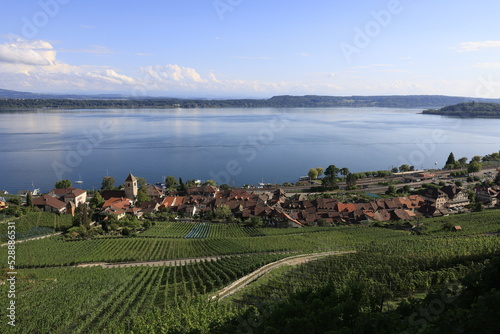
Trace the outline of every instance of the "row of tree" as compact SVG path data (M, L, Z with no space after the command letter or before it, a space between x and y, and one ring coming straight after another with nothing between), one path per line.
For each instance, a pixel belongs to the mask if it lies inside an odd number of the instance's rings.
M463 157L457 160L456 161L453 152L451 152L448 157L445 164L444 169L455 169L466 168L468 173L475 173L481 171L482 167L482 157L480 156L474 156L471 161L467 164L468 157Z

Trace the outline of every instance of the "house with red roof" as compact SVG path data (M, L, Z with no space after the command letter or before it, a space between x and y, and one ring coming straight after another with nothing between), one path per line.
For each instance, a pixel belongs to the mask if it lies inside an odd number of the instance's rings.
M60 213L60 214L65 213L66 213L67 209L67 204L64 202L58 199L57 195L56 197L46 194L44 194L32 200L34 206L35 206L47 212Z
M87 190L78 189L71 187L67 188L63 188L59 189L56 188L51 190L48 194L53 197L56 197L67 204L73 202L77 208L80 204L84 204L87 200Z
M106 201L102 206L103 211L100 213L103 215L115 215L118 220L124 217L128 209L132 208L133 201L127 198L120 197L122 198L111 198Z
M150 185L146 185L146 192L149 197L154 200L156 199L160 199L164 197L163 190L160 188L154 185L148 184Z

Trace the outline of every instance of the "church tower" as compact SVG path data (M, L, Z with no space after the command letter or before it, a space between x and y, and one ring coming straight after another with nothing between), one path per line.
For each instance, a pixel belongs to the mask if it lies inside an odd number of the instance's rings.
M138 189L137 178L135 177L130 173L126 179L125 182L125 193L126 197L132 200L136 198L138 193Z

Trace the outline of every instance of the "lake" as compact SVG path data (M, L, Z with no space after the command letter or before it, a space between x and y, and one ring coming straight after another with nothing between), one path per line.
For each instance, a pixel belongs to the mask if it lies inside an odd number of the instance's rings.
M328 166L347 167L353 172L387 169L407 163L418 169L441 167L451 151L457 158L488 154L500 150L500 119L462 119L420 114L421 109L361 108L266 108L259 109L125 109L0 111L0 189L15 193L20 189L40 188L45 192L50 190L58 179L83 180L83 189L100 188L102 178L107 175L115 177L117 184L121 184L129 173L146 178L149 183L160 182L164 176L171 175L187 179L213 179L220 183L240 186L244 184L295 182L311 168Z

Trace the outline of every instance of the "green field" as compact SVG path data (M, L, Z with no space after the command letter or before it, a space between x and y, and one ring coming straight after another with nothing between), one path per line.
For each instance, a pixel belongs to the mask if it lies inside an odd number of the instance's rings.
M422 220L422 233L378 227L356 226L292 229L250 228L236 224L161 222L134 237L121 237L70 241L58 236L16 244L16 266L18 270L16 287L17 323L15 330L2 321L0 325L0 333L210 333L263 332L263 323L292 333L307 332L308 325L306 308L295 315L294 299L299 297L318 306L317 311L325 307L321 298L308 301L309 297L328 289L336 292L330 297L343 307L330 312L351 312L345 301L352 299L362 306L356 316L390 317L401 301L413 296L424 297L429 292L449 284L456 284L462 279L485 268L491 259L500 255L500 210L490 210L477 213ZM223 301L209 300L214 292L263 265L297 254L338 250L356 250L354 254L327 257L297 266L280 268ZM114 263L219 256L225 257L184 265L140 266L121 268L73 267L81 263L103 262ZM24 233L35 227L57 227L69 223L54 215L33 214L17 221L18 232ZM0 284L0 318L6 319L8 284ZM280 308L286 309L291 319L301 319L300 323L279 324ZM442 228L451 225L462 225L463 231L455 233ZM7 264L7 247L1 247L0 262ZM418 332L418 328L405 328L406 321L400 321L403 331ZM343 326L356 326L346 322L347 317L341 317ZM7 277L5 268L2 273L3 283ZM307 315L313 319L319 313Z
M22 217L10 220L11 221L15 222L16 230L16 240L20 240L49 234L66 229L72 225L72 216L68 215L56 215L44 212L37 212L33 213L30 213ZM0 242L4 242L7 241L7 223L0 223Z

